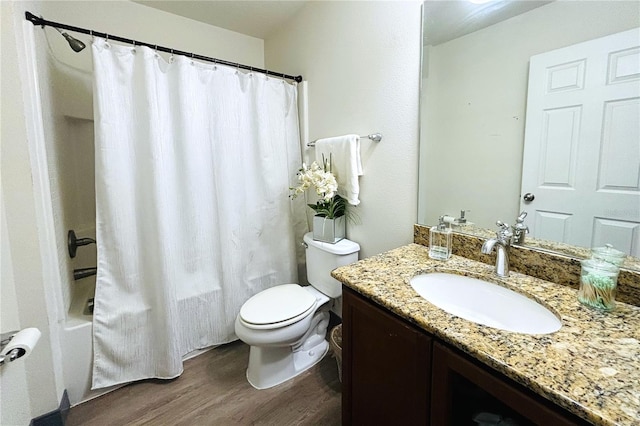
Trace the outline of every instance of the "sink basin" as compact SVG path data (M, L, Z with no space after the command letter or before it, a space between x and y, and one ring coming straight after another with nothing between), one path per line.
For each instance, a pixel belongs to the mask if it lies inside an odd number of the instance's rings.
M478 279L454 274L442 273L429 273L416 276L409 281L411 285L419 295L446 312L476 323L503 330L527 334L548 334L559 330L562 325L561 321L550 311L540 304L525 296L496 284Z

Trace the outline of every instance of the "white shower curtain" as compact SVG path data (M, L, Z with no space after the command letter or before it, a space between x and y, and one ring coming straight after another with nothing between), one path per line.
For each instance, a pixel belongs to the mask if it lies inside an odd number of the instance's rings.
M93 42L98 265L94 318L93 389L146 378L174 378L182 373L182 355L199 348L235 340L234 321L242 303L259 291L280 283L298 282L296 256L304 228L304 203L288 199L288 187L294 182L300 159L296 88L290 84L261 74L247 75L233 68L198 63L180 55L168 63L149 48L111 45L99 38Z

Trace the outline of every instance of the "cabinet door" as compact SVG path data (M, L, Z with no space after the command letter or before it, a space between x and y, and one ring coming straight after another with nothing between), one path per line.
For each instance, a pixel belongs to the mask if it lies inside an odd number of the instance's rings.
M433 345L433 366L431 396L431 424L436 425L460 425L465 424L476 425L471 418L481 412L495 414L514 419L518 425L551 425L555 426L588 424L586 422L532 392L497 372L482 366L440 343L436 341Z
M431 361L431 339L421 331L405 321L384 310L346 287L343 287L343 393L342 397L343 425L425 425L429 423L429 412L430 398L429 394Z

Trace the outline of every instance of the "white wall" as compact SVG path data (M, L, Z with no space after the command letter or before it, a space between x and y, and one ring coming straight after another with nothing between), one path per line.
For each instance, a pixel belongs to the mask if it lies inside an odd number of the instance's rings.
M159 45L180 50L260 67L264 66L264 44L263 40L206 24L125 0L105 1L97 0L65 1L48 0L39 2L42 15L46 19ZM89 53L76 54L68 48L55 50L56 56L67 63L89 70L91 62ZM67 43L53 29L49 29L51 42L61 46ZM89 45L90 36L76 33L69 33Z
M366 139L362 143L364 175L360 180L360 204L355 210L361 224L347 223L347 236L361 245L360 257L367 257L412 241L412 225L416 222L417 200L418 111L421 31L420 2L399 1L391 2L366 1L358 2L341 1L337 2L311 2L282 29L265 40L265 59L267 68L296 75L301 74L309 83L309 136L311 140L348 133L368 134L378 132L383 133L383 140L378 145Z
M519 204L529 58L533 55L636 27L640 24L639 2L607 1L556 1L498 24L440 45L430 47L428 59L429 67L428 78L423 83L423 103L426 107L421 147L421 194L419 223L434 224L440 214L458 215L461 209L471 209L468 217L482 227L495 228L494 224L497 218L512 224L518 214Z
M92 185L79 185L72 169L82 158L74 158L70 164L58 158L52 159L40 158L52 169L50 194L48 188L41 189L41 183L31 165L37 153L31 127L25 116L26 75L34 70L26 66L25 38L23 33L24 11L28 10L49 20L57 21L205 55L261 67L264 63L263 40L218 28L126 1L59 1L28 2L1 1L2 78L1 115L1 176L3 212L2 241L2 329L35 326L44 333L38 345L30 357L0 370L0 382L2 386L0 425L27 424L30 419L57 408L64 388L60 359L62 353L58 337L66 315L60 285L53 285L43 272L46 264L66 261L66 221L61 210L70 209L79 203L94 202L81 193L77 198L68 196L79 188L81 192ZM43 107L47 108L50 98L53 106L46 110L45 133L50 148L55 144L86 142L86 125L78 136L69 129L61 129L59 123L71 120L67 127L77 126L80 120L90 120L92 115L90 87L78 80L68 65L81 71L91 69L89 37L78 35L89 46L82 53L73 53L55 30L37 28L27 24L35 40L40 68L38 77L42 78ZM45 30L56 58L44 60L42 52L48 50ZM56 217L56 227L49 223L55 243L47 242L47 223ZM44 216L41 202L54 207L54 211ZM59 60L59 69L51 68ZM84 155L90 156L90 150L84 150ZM52 134L62 139L51 139ZM7 304L15 309L4 309Z
M0 169L3 207L2 240L2 332L17 328L38 327L43 334L37 346L28 358L19 360L1 368L2 406L0 424L28 424L30 418L56 408L62 394L59 371L56 367L59 352L56 347L55 324L52 324L47 305L47 292L43 271L41 239L34 186L36 180L30 169L30 153L25 115L24 93L20 84L24 70L19 63L18 45L22 43L22 22L18 19L22 7L29 3L0 2L1 12L2 73L1 90ZM5 309L5 303L12 303L13 309Z
M25 403L28 399L28 387L25 366L25 362L17 361L0 369L0 424L7 425L26 425L32 417L30 405ZM20 329L17 301L10 248L8 237L8 226L6 222L4 196L0 187L0 250L2 250L0 276L0 324L2 332L7 332ZM2 9L3 14L6 9Z

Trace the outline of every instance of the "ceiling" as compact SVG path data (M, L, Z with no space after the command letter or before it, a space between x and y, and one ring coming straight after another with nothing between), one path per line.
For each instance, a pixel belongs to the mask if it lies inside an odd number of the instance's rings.
M135 2L174 14L240 33L263 39L267 38L272 33L299 12L308 0L255 1L247 0L224 1L220 0L134 0Z
M138 3L174 14L240 33L263 39L265 39L292 18L306 5L309 0L265 0L261 1L243 0L132 0ZM495 0L482 4L476 4L466 0L428 0L424 2L425 18L424 44L436 45L481 29L548 3L551 1L515 0Z
M476 31L513 17L549 3L552 1L495 0L482 4L477 4L467 0L453 1L445 1L429 0L424 2L424 22L423 45L437 45Z

